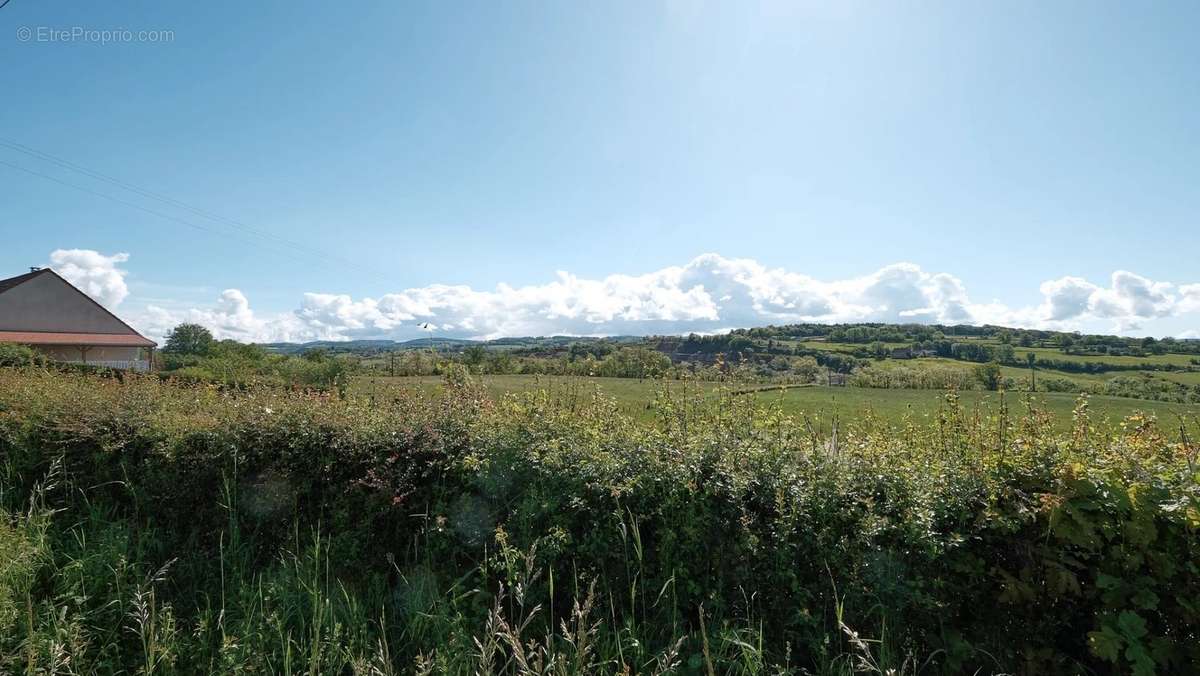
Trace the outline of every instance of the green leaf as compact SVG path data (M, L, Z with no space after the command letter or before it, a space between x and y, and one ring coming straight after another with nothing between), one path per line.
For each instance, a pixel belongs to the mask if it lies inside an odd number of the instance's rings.
M1148 633L1145 620L1139 615L1132 611L1122 611L1118 617L1117 625L1123 635L1132 643L1144 636Z
M1135 676L1153 676L1156 672L1156 668L1154 660L1147 652L1144 646L1140 644L1132 644L1125 650L1125 657L1133 664L1132 674Z
M1158 595L1152 591L1147 589L1141 589L1131 597L1131 601L1140 608L1151 610L1157 608L1159 599Z
M1123 642L1121 636L1114 631L1111 627L1106 625L1099 631L1093 631L1088 633L1089 646L1093 654L1100 658L1116 663L1119 659L1121 648Z

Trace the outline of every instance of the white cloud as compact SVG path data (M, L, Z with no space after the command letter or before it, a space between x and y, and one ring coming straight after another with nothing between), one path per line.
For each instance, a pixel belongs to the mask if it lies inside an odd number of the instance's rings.
M1181 313L1200 312L1200 283L1196 284L1185 285L1180 287L1180 298L1179 309Z
M57 249L50 254L50 267L96 301L109 308L115 308L128 296L128 290L124 278L126 272L117 268L117 264L126 262L130 256L125 252L107 256L93 250L79 249Z
M563 271L547 284L516 287L500 283L494 290L482 291L465 286L434 285L408 289L380 297L356 299L344 294L305 293L296 311L271 317L257 317L240 291L227 289L215 307L172 314L156 307L144 319L145 325L159 331L166 324L163 315L207 325L220 337L265 341L420 336L420 323L434 324L440 334L470 337L565 334L584 335L707 332L768 323L871 320L957 323L974 321L976 308L985 314L1003 312L990 306L973 306L961 281L947 273L931 274L910 263L894 264L862 278L826 282L782 269L769 269L750 259L732 259L706 253L679 267L670 267L642 275L613 275L600 279L584 279Z
M1122 320L1126 318L1135 319L1147 319L1168 316L1173 313L1176 299L1172 292L1172 285L1168 283L1157 283L1127 271L1113 272L1110 289L1101 289L1094 293L1091 302L1091 309L1097 316Z
M294 311L267 315L256 313L240 289L225 289L211 306L197 308L151 305L127 318L155 339L183 320L203 324L219 337L258 342L422 337L421 323L433 324L440 335L482 338L555 334L588 335L713 332L739 327L796 322L853 322L857 321L992 324L1069 330L1111 321L1118 330L1132 331L1149 321L1200 311L1200 284L1176 286L1123 271L1113 272L1107 288L1078 277L1065 277L1041 283L1041 304L1014 308L998 302L973 303L963 282L947 272L931 273L912 263L897 263L860 277L825 282L794 271L768 268L756 261L704 254L685 264L639 275L614 275L591 280L561 271L544 284L515 287L502 283L490 290L438 284L402 290L371 299L333 293L305 293ZM50 256L62 273L106 304L116 305L127 293L119 263L127 262L127 254L105 256L93 251L60 249Z
M238 289L227 289L222 292L213 308L200 310L194 309L189 312L189 321L207 326L217 335L222 338L231 338L245 341L258 339L262 324L250 308L248 298Z
M1078 277L1064 277L1057 280L1047 281L1041 284L1040 290L1045 298L1042 314L1047 321L1064 321L1078 318L1086 314L1089 310L1091 298L1100 288Z
M1156 282L1131 272L1119 270L1111 275L1110 286L1106 288L1076 277L1064 277L1041 284L1044 301L1041 307L1041 319L1053 325L1069 320L1105 319L1114 321L1119 331L1139 330L1145 321L1174 316L1184 313L1200 310L1200 285L1180 286L1181 295L1176 294L1174 285L1164 282Z

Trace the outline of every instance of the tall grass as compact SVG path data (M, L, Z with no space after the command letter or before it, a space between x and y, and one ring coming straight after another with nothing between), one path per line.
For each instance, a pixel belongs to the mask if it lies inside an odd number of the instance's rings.
M1093 422L1083 399L1064 435L1031 399L1028 415L1013 418L1005 404L992 417L967 412L950 392L936 417L888 424L868 414L849 420L795 419L740 397L674 388L659 395L654 424L634 425L615 403L595 393L531 392L494 401L462 377L440 394L411 393L359 401L263 389L234 392L133 378L118 382L80 375L0 368L0 673L563 674L626 673L748 674L1091 673L1102 670L1181 674L1199 666L1200 497L1195 420L1164 423L1136 415L1114 429Z

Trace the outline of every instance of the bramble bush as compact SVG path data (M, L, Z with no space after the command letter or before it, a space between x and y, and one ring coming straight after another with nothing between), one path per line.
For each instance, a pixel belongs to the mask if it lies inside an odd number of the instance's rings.
M226 387L243 388L259 386L269 386L316 389L343 392L350 376L357 366L357 359L345 355L331 356L319 350L310 351L302 356L274 354L257 345L239 343L232 340L204 341L202 336L189 338L200 342L199 352L173 352L166 348L162 353L159 376L188 383L215 383ZM208 333L201 326L189 325L195 329Z
M655 424L634 424L608 399L536 392L490 400L463 370L437 394L408 392L367 400L255 387L240 389L18 368L0 370L0 671L99 673L589 673L1188 673L1200 669L1200 477L1194 420L1164 423L1138 415L1113 428L1093 423L1082 398L1069 433L1059 434L1031 396L989 417L969 414L951 392L935 418L885 423L867 414L853 421L793 419L732 394L715 401L664 391L654 403Z

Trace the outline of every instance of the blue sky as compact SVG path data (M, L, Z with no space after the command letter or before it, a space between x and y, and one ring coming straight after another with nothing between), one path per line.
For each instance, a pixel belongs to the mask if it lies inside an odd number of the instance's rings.
M87 2L13 0L0 11L0 49L6 105L0 107L0 276L51 262L53 250L81 250L53 260L148 333L181 318L202 319L224 334L248 339L409 335L422 319L463 335L711 330L803 318L991 321L1162 335L1200 331L1200 191L1200 52L1198 3L703 3ZM16 143L251 227L265 238L19 151ZM47 30L131 30L133 40L104 44L82 37L50 41ZM171 31L170 40L139 40L139 31Z

